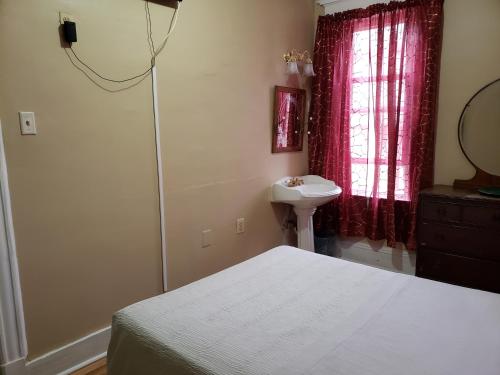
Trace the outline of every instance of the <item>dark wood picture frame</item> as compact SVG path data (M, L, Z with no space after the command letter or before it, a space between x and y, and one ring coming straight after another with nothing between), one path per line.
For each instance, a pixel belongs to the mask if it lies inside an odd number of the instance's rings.
M500 176L494 175L487 172L482 169L474 162L466 151L461 138L461 127L462 129L465 114L468 108L476 97L481 93L491 86L500 82L500 78L485 85L472 96L466 104L461 113L458 125L458 139L460 147L465 157L476 170L474 177L468 180L462 180L456 179L453 184L454 188L471 189L477 189L483 187L500 187Z
M306 107L306 90L281 86L275 86L274 112L274 116L272 132L272 153L293 152L303 151L303 141ZM292 130L297 136L297 142L289 146L284 147L278 145L278 137L281 124L280 116L280 97L282 93L287 93L296 95L298 98L297 119L291 124Z

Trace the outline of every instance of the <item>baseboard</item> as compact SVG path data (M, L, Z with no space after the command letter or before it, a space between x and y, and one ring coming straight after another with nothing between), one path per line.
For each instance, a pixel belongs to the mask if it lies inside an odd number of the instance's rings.
M73 342L41 356L26 363L26 375L67 375L85 366L106 356L106 353L109 342L111 331L111 327L107 327Z
M345 238L336 239L335 252L335 256L344 259L396 272L414 275L415 273L416 256L415 252L411 252L401 248L391 248L387 246L382 242L375 242L359 238L355 239Z
M25 360L26 359L22 358L15 361L0 365L0 375L25 375Z

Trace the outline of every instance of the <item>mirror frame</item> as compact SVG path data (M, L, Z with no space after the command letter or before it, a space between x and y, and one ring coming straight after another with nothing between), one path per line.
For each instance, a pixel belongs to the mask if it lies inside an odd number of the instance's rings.
M466 112L471 103L478 95L489 87L500 82L500 77L484 86L471 97L466 104L461 113L458 124L458 141L463 154L476 170L474 177L469 180L458 180L457 178L454 182L453 187L458 188L471 189L475 189L483 187L500 187L500 176L493 175L483 170L473 162L467 153L463 144L460 136L464 118Z
M272 131L272 153L293 152L298 152L303 150L303 140L306 110L306 90L297 88L286 87L282 86L275 86L274 111L274 115ZM283 92L294 94L300 94L301 98L301 112L299 116L299 145L295 146L283 147L278 148L277 143L279 120L279 94Z

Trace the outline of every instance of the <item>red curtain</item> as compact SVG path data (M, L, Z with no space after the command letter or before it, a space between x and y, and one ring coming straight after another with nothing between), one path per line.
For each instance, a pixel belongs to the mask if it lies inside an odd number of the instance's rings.
M317 74L313 81L310 121L309 152L310 172L335 181L344 191L338 200L320 208L315 216L315 227L320 230L335 228L343 236L361 236L376 240L387 239L389 247L403 241L409 249L416 249L416 218L418 191L433 184L434 147L439 71L443 17L443 0L409 0L375 5L319 18L314 53L314 68Z

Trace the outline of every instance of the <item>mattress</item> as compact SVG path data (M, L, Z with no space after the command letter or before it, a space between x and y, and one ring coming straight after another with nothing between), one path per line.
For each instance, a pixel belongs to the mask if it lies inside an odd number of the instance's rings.
M283 245L223 271L174 291L137 303L118 312L113 316L112 335L108 353L108 370L110 375L187 374L260 374L397 375L500 375L500 295L446 284L390 272L312 253Z

